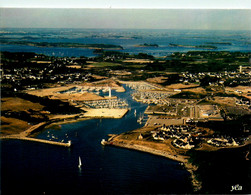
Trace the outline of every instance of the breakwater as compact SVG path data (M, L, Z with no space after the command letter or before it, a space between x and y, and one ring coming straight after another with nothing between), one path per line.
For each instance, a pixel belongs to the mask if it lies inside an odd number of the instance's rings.
M71 147L71 141L69 141L66 143L59 142L47 140L34 138L27 137L17 136L11 135L13 136L9 136L1 137L1 139L13 139L24 140L36 142L47 144L55 145L60 146L67 147Z

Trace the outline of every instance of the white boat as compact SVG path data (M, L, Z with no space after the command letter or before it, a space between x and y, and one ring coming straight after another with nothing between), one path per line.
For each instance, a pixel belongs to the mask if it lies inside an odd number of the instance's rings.
M78 167L81 168L82 164L81 162L81 158L79 156L79 163Z
M136 110L135 108L134 115L136 115Z
M103 145L107 144L106 143L105 139L102 139L101 144Z
M144 115L141 115L137 121L137 122L141 124L144 118Z

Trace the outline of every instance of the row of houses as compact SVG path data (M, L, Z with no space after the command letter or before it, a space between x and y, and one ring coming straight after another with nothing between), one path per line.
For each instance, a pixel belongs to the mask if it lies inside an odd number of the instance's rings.
M218 147L229 147L238 146L244 143L244 141L248 139L249 138L241 138L237 139L230 136L221 136L213 134L214 135L210 136L207 135L202 131L194 126L190 125L171 125L167 126L163 125L163 126L158 128L157 130L151 131L151 135L154 140L159 141L164 141L171 138L175 140L172 141L172 145L178 148L187 149L191 149L199 145L200 143L205 142L213 146Z
M242 78L250 78L251 72L251 71L247 69L247 71L239 71L241 72L232 71L218 72L220 73L214 72L205 72L193 73L185 72L180 75L181 79L180 77L179 82L186 83L193 83L195 82L200 83L202 79L206 77L207 76L213 79L212 80L209 84L211 86L215 86L224 85L225 81L228 79L232 79L232 83L229 84L233 84L239 82L241 83L239 84L246 84L250 83L250 79L239 80Z
M154 140L164 141L170 138L175 138L173 142L171 143L176 147L186 149L190 149L196 146L194 144L194 139L197 139L192 137L190 132L195 132L195 127L186 125L171 125L169 126L164 126L160 127L157 131L152 131L152 136Z
M209 139L207 142L208 144L219 147L230 146L237 146L240 144L236 144L238 143L233 139L235 138L224 139L226 138L211 138L213 139Z

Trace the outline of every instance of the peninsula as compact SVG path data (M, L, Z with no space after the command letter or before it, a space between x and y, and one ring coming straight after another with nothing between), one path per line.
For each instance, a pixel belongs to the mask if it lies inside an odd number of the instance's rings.
M151 44L143 43L145 44L141 44L134 46L137 47L159 47L159 45L157 44Z

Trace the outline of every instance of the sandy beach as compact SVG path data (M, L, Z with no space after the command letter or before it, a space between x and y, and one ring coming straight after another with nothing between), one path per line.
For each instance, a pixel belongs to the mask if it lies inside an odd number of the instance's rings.
M122 118L128 111L128 109L113 109L107 108L103 108L101 109L84 109L87 111L84 115L84 117L91 118Z

